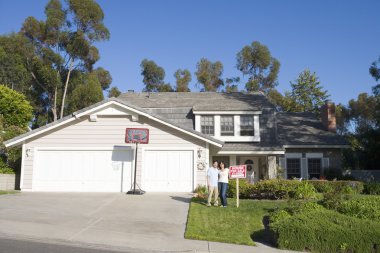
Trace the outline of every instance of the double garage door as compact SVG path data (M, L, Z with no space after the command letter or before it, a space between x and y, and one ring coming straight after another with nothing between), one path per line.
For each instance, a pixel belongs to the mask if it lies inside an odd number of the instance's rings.
M126 192L132 188L133 178L133 165L134 151L129 149L95 150L77 149L79 150L37 150L33 172L33 183L32 187L34 191L88 192ZM165 150L152 151L146 150L143 155L142 182L142 189L148 192L188 192L192 191L193 183L193 151L163 151Z

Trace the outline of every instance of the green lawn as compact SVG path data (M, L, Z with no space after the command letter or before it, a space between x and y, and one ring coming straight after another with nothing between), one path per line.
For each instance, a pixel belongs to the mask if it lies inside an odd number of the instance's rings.
M185 238L190 239L213 241L249 245L255 245L254 240L258 239L257 236L261 236L264 228L263 221L269 210L276 208L283 208L289 204L285 201L257 200L240 200L240 207L236 209L236 204L235 199L228 199L229 206L227 208L215 207L207 207L204 200L193 198L191 202L185 235Z
M19 191L13 191L15 190L11 191L6 191L0 190L0 195L9 194L19 193L17 192Z

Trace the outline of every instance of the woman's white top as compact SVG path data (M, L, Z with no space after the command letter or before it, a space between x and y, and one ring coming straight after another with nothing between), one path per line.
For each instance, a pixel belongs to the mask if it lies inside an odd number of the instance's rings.
M229 169L225 168L224 171L220 170L219 171L219 178L218 182L224 183L228 183L228 181Z

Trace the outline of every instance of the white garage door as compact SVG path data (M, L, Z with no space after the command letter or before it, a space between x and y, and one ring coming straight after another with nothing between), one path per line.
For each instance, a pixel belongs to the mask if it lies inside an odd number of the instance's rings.
M191 192L193 189L193 172L194 168L193 157L193 151L152 151L145 151L144 157L143 180L143 189L148 192Z
M128 191L131 187L131 177L132 151L128 150L39 150L36 154L36 161L33 172L33 183L32 188L36 191L88 192L115 192Z

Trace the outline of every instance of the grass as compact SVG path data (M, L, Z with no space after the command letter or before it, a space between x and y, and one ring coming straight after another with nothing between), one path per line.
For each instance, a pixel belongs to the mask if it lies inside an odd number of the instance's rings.
M19 192L17 191L13 191L15 190L8 191L0 190L0 195L10 194L14 194Z
M213 241L238 244L251 245L255 245L254 240L258 241L264 230L263 220L270 210L277 208L284 208L289 204L285 201L259 200L240 200L240 207L236 208L236 199L228 199L229 206L227 208L213 207L207 207L204 200L196 198L193 198L191 202L190 207L185 235L185 238L190 239Z

